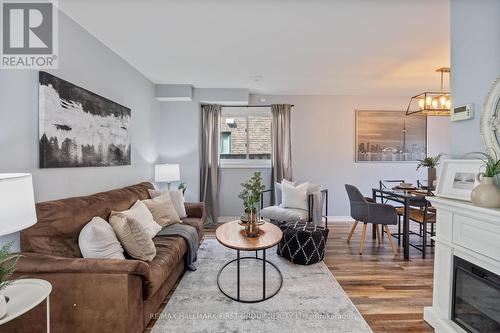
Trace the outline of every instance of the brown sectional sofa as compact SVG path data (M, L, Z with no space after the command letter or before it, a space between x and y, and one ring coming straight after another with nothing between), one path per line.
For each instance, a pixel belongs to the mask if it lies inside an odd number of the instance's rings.
M133 186L87 196L46 202L37 204L37 224L21 232L21 247L23 258L18 262L17 274L26 277L42 278L52 283L53 288L50 299L51 332L131 332L135 333L143 331L185 268L184 256L188 248L183 238L167 236L158 236L153 239L157 249L157 254L153 261L148 262L132 259L121 260L113 259L83 259L79 249L78 242L79 232L95 215L107 219L112 210L118 211L125 210L132 206L136 200L149 198L148 189L152 189L153 185L145 182ZM5 325L0 326L0 332L45 332L45 307L39 306L25 315ZM203 220L204 210L203 203L186 203L187 218L182 221L197 228L201 242L203 235Z

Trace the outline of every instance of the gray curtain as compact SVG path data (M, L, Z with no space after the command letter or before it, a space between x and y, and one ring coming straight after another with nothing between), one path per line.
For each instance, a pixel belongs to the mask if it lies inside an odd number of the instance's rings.
M221 105L202 105L202 125L201 152L200 199L205 203L206 215L205 225L213 225L217 223L219 212L219 185L220 181L219 170L219 126L221 110Z
M271 106L272 120L272 154L271 158L272 166L272 187L276 183L280 183L283 179L292 180L292 167L291 144L291 105L287 104L275 104Z

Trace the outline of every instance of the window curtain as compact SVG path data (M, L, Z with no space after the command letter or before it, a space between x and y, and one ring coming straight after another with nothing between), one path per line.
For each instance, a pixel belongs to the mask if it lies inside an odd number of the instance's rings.
M219 186L220 182L219 163L219 125L222 106L218 105L202 105L202 125L201 152L200 199L205 203L206 215L205 225L213 225L217 223L219 212Z
M287 104L275 104L271 106L272 120L272 152L271 156L272 168L272 187L276 183L280 183L283 179L292 180L292 167L291 144L291 105Z

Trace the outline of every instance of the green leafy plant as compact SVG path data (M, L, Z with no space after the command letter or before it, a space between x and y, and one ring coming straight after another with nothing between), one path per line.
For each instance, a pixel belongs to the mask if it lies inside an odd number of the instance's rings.
M262 184L261 172L255 172L251 179L244 183L240 183L243 188L241 192L238 197L243 200L244 207L246 212L255 211L258 205L260 200L261 192L265 189L265 185Z
M418 162L416 170L419 170L420 167L433 168L435 168L439 163L439 161L443 154L441 153L436 156L429 156L424 159L420 160L417 160Z
M500 160L494 150L489 150L489 151L485 153L479 152L473 153L479 155L481 160L483 161L484 173L484 177L495 177L495 176L500 174Z
M10 285L13 281L15 280L11 278L15 271L17 263L21 256L17 254L12 254L11 249L13 242L9 242L0 248L0 291L4 289Z
M185 182L181 182L178 187L178 190L181 190L183 194L184 195L187 188L186 184Z

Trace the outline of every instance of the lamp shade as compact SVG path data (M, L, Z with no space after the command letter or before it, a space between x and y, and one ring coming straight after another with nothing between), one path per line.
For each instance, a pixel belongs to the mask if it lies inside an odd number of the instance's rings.
M180 175L179 164L161 164L155 166L155 182L170 182L179 181L180 179Z
M32 178L31 174L0 174L0 236L10 234L24 229L35 224L37 220L36 214Z

